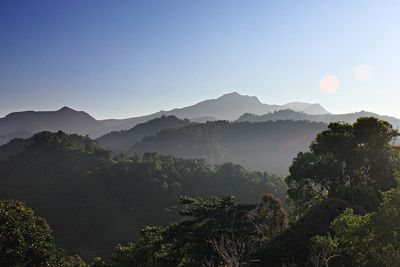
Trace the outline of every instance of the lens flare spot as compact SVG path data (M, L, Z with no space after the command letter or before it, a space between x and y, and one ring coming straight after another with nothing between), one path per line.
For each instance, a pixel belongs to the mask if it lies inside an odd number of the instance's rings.
M320 81L320 89L324 92L328 93L332 93L336 91L338 88L340 84L340 82L338 78L334 76L330 75L326 75L328 76L324 76Z
M360 65L356 67L354 71L354 75L355 79L362 81L364 81L370 79L373 73L373 70L371 66L369 65Z

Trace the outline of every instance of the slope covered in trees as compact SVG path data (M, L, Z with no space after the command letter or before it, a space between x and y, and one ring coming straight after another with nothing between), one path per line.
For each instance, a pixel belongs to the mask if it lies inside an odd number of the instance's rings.
M260 170L266 170L276 173L287 173L288 168L292 159L299 151L306 150L309 144L315 137L317 133L325 129L327 125L320 123L314 123L303 121L285 121L254 123L245 122L241 123L232 123L225 121L203 123L180 128L162 131L154 136L145 137L142 141L134 145L129 151L133 154L142 154L146 152L158 152L163 154L186 158L203 158L212 164L220 164L226 162L234 162L242 165L249 169Z
M112 132L101 137L95 140L103 147L111 149L115 151L119 151L123 152L127 151L135 144L141 141L144 137L154 135L162 130L169 129L174 129L186 126L193 124L193 123L186 119L180 119L174 116L162 116L162 117L154 119L144 123L139 124L132 128L128 130L117 132Z
M400 232L399 210L400 206L400 196L397 179L400 168L400 155L398 147L393 146L393 141L399 134L389 123L373 118L362 118L353 124L333 123L312 142L309 152L301 153L294 159L288 178L290 204L289 208L291 224L285 223L285 213L271 197L264 198L262 203L254 207L234 203L226 199L211 199L205 202L193 200L184 203L189 203L194 206L181 213L193 217L165 228L146 228L137 243L118 247L110 261L102 262L102 266L119 266L123 263L133 266L220 266L385 266L398 266L400 243L398 239ZM207 231L210 222L216 231ZM193 226L200 227L202 235ZM265 213L261 207L269 207Z
M294 121L303 120L318 122L330 123L333 122L341 122L354 123L358 119L364 117L375 117L388 122L392 124L396 128L400 128L400 119L394 117L386 116L379 115L375 113L365 111L343 114L309 114L302 112L296 111L289 109L284 110L280 110L268 113L263 115L259 115L248 113L242 115L236 122L263 122L267 121L288 120L296 120Z
M105 195L85 195L90 198L98 197L103 216L90 212L90 202L79 197L75 200L86 201L82 208L86 218L75 218L79 223L74 230L80 234L82 240L88 238L97 244L109 236L123 232L123 217L118 205L111 206L112 212L100 200L108 196L107 202L134 208L135 216L125 216L131 226L136 226L138 215L146 225L136 241L118 245L111 257L95 258L90 267L110 267L133 266L143 267L186 266L228 266L232 267L247 266L358 266L397 266L399 262L400 237L400 191L398 181L400 166L400 149L392 142L400 135L389 123L373 118L360 118L354 124L331 123L326 130L317 135L308 152L299 153L290 167L290 174L286 179L289 189L289 202L287 207L271 194L261 195L266 190L281 198L285 194L279 190L279 182L259 173L248 173L239 166L228 164L212 171L203 161L184 160L147 153L144 157L112 159L109 154L87 138L57 134L43 133L25 141L23 152L9 154L8 159L1 161L10 163L24 155L47 155L53 158L69 152L68 159L77 154L86 155L94 161L111 164L105 169L97 165L87 173L97 173L89 183L95 185L91 190ZM47 224L27 207L18 202L2 201L0 205L0 249L4 260L17 264L31 261L58 266L86 266L79 256L66 257L56 248ZM204 198L184 196L179 199L183 209L168 205L170 200L163 190L171 189L171 180L176 181L191 194ZM166 216L159 212L159 208L169 212L176 210L170 219L176 222L162 226L152 224L146 218L154 216L168 220ZM139 208L140 199L136 199L130 188L142 184L147 187L139 186L139 190L147 190L139 196L149 201L155 196L161 201ZM123 171L127 169L139 168L146 179L127 179ZM74 206L70 202L68 211L55 197L57 206L63 209L57 215L69 220L68 214ZM239 192L239 202L232 196L207 197L209 190L213 194ZM106 181L108 194L97 188L96 180ZM86 235L92 226L101 232L101 237ZM116 175L110 180L106 179L107 168ZM96 227L102 220L109 220L104 229ZM26 197L34 205L38 203L38 199ZM111 233L113 225L119 226ZM35 191L35 185L27 184ZM207 194L201 191L206 186ZM178 220L177 213L184 217ZM41 157L40 162L49 160ZM184 178L189 177L194 180L188 181ZM153 186L161 182L161 187ZM89 176L81 177L88 181ZM216 175L223 169L223 174Z
M187 160L151 153L147 153L140 157L123 157L113 158L110 152L101 148L93 141L87 137L59 133L42 132L27 140L17 139L5 146L0 147L3 157L0 161L0 199L16 199L24 202L47 220L53 229L58 245L70 254L78 253L87 259L95 255L108 255L113 247L120 242L127 242L133 240L145 225L162 225L176 220L180 209L178 202L180 196L187 195L198 197L206 197L222 195L235 195L240 201L255 202L266 192L272 193L283 199L285 195L285 186L282 179L259 172L249 172L238 165L226 164L212 168L202 160Z

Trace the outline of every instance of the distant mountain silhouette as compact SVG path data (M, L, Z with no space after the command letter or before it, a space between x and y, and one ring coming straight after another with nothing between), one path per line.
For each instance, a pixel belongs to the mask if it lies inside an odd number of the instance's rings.
M290 103L285 104L278 110L282 110L289 109L295 111L301 112L312 115L323 114L330 114L319 104L312 104L301 102L292 102Z
M74 132L82 134L87 134L98 126L98 122L88 114L84 112L79 112L67 107L64 107L57 111L42 111L38 112L30 111L18 112L12 113L1 119L0 120L0 134L3 135L23 131L33 133L45 130L52 131L56 131L61 130L69 132Z
M124 119L117 119L97 120L84 111L77 111L68 107L64 107L56 111L27 111L11 113L5 117L0 119L0 144L3 144L14 138L25 138L42 131L49 131L56 132L60 130L69 133L74 133L82 135L88 135L92 138L97 138L111 132L126 130L133 128L136 125L163 116L173 115L180 119L188 119L194 122L204 123L208 121L225 120L243 122L243 121L258 122L273 120L305 120L328 123L334 121L339 121L354 122L358 117L373 116L389 121L396 128L400 127L400 120L396 118L387 116L383 116L373 113L364 111L346 114L329 114L320 104L312 104L301 102L293 102L282 105L271 105L262 103L257 97L253 96L240 95L239 93L233 92L222 96L216 99L206 100L191 106L175 109L168 111L160 111L149 115Z
M35 133L42 131L50 131L55 132L60 130L69 133L74 133L82 135L88 135L93 138L97 138L107 133L129 129L140 123L166 115L173 115L181 119L187 118L194 122L203 122L219 120L235 120L245 113L251 113L261 115L266 113L289 108L294 110L312 114L327 114L326 110L318 104L312 104L297 102L290 103L283 105L270 105L261 103L257 97L253 96L240 95L239 93L233 92L222 96L216 99L206 100L194 105L168 111L161 111L145 116L122 119L97 120L84 111L77 111L68 107L64 107L56 111L25 111L12 113L3 118L0 118L0 145L15 137L27 137Z
M299 102L284 104L286 105L270 105L262 103L257 97L253 96L240 95L239 93L235 92L227 94L215 99L206 100L197 104L179 109L174 109L165 113L173 116L174 115L180 118L187 118L189 119L201 117L213 117L219 120L237 120L242 114L247 113L259 114L259 115L275 111L289 108L294 110L308 113L307 109L313 114L326 114L328 113L323 107L318 104L299 103Z
M17 137L24 138L28 137L35 133L46 131L56 132L60 130L69 133L74 133L82 135L88 135L92 137L98 137L109 132L128 129L135 125L163 115L163 113L155 113L147 116L137 117L126 119L121 119L97 120L85 112L81 111L77 111L68 107L64 107L56 111L28 111L11 113L5 117L0 119L0 144L5 143L12 139Z
M375 113L364 111L352 113L344 114L328 114L312 115L287 109L273 112L262 115L248 114L250 113L243 114L236 122L260 122L282 120L305 120L317 122L321 122L328 123L336 121L354 123L359 117L376 117L383 120L387 121L392 124L394 128L400 128L400 120L394 117L386 116L379 115Z

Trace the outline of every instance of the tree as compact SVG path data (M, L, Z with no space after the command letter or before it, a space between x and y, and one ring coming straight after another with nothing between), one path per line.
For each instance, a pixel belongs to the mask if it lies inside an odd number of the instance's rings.
M253 258L255 249L260 245L262 236L255 225L257 221L250 214L255 212L256 205L250 204L238 204L232 196L214 197L209 199L182 197L180 202L187 207L181 213L186 219L165 227L146 227L141 231L141 236L136 243L118 246L110 261L105 263L100 260L96 262L97 266L117 267L122 266L151 266L155 267L164 266L240 266L257 261ZM266 196L265 199L271 199L279 207L272 196Z
M331 239L337 246L335 252L341 256L334 260L337 266L400 266L400 205L400 188L396 188L384 193L383 196L383 201L375 212L368 213L364 215L355 214L352 209L347 209L338 217L332 222L331 227L333 235Z
M84 261L79 255L74 255L76 256L69 256L65 257L65 258L62 264L62 267L88 267L88 266Z
M247 250L248 250L246 242L243 241L235 237L233 234L229 235L222 234L219 239L213 238L208 241L212 246L217 256L220 260L220 265L222 266L237 267L242 266L247 263L245 259ZM213 257L209 261L209 266L214 266Z
M50 229L45 220L35 215L33 211L22 203L17 201L0 201L0 261L2 266L59 266L62 262L62 253L56 247L55 242Z
M259 230L263 237L268 238L272 238L278 235L287 229L288 225L288 218L287 214L282 205L279 199L270 194L265 194L262 199L261 203L257 206L256 211L253 218L252 218L255 223L255 225Z
M324 199L334 197L342 198L353 204L360 205L369 210L376 208L380 201L379 191L385 191L397 186L396 173L399 169L397 148L393 147L392 142L400 133L387 122L369 116L369 118L359 118L354 124L340 123L330 123L327 130L320 133L312 143L310 147L310 152L300 152L294 160L289 170L290 174L286 179L289 188L288 194L296 211L301 215L314 205ZM352 189L366 192L375 199L371 202L370 198L348 198L354 195Z
M341 255L335 254L335 252L337 248L337 242L329 236L316 236L311 239L311 245L309 259L310 257L310 261L314 267L329 267L329 265L332 260Z
M349 207L349 203L341 199L334 198L330 198L323 201L310 209L305 215L295 222L285 231L281 234L266 242L258 250L256 259L260 259L260 266L280 266L284 264L294 263L298 266L306 266L309 262L308 255L313 244L312 237L319 236L329 235L331 230L330 227L333 220L342 214L346 207Z

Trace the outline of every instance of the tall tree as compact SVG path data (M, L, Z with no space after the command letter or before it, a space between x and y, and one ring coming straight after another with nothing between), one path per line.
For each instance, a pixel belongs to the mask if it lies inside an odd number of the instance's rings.
M30 266L34 267L45 266L59 266L62 261L62 253L56 247L55 242L50 229L45 220L35 215L33 211L22 203L17 201L0 201L0 260L1 266Z
M299 214L304 214L313 204L330 197L338 197L346 200L353 204L361 205L368 210L376 208L380 199L379 191L384 191L397 186L396 173L399 169L398 158L398 149L393 145L393 141L400 134L389 123L372 117L358 119L354 124L340 123L331 123L326 131L321 132L312 143L309 152L302 152L297 155L289 169L290 174L286 179L289 188L288 194ZM360 194L354 194L354 190Z

